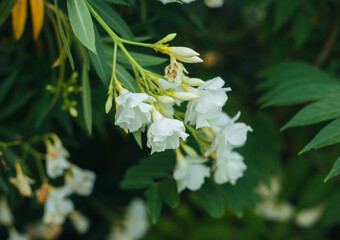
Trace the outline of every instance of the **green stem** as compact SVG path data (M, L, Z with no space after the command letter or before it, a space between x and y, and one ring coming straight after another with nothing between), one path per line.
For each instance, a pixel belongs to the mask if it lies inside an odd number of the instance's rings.
M156 47L154 45L154 44L147 43L143 43L139 42L131 41L120 38L120 40L123 44L124 43L132 45L145 47L152 48Z
M21 141L20 140L16 140L14 141L8 142L4 142L0 141L0 147L4 147L4 148L20 145L21 143Z

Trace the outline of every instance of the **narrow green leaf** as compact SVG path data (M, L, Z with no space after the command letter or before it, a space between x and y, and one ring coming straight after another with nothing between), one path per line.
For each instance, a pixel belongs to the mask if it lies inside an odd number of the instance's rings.
M211 216L215 218L219 218L223 216L224 212L224 206L223 199L220 192L215 183L214 183L209 179L207 180L206 180L203 186L198 191L194 192L199 201L206 210Z
M127 178L122 180L120 184L120 186L122 189L129 190L143 189L151 186L154 185L154 181L150 178L146 177L134 177L132 178Z
M243 202L241 198L236 190L234 186L230 186L229 184L224 184L219 186L221 190L222 195L224 199L233 212L237 215L235 216L241 217L243 214Z
M110 76L109 69L106 62L102 43L101 39L96 27L94 26L95 38L95 42L97 54L92 53L94 52L89 51L90 58L95 69L104 86L108 87L110 79Z
M141 149L143 149L142 140L141 128L140 130L133 132L132 133L138 145Z
M292 127L299 126L303 126L317 123L329 120L340 117L340 97L337 98L323 99L309 105L305 107L296 114L283 126L281 130L283 130Z
M300 11L298 14L295 18L293 23L293 27L295 39L295 47L297 48L301 47L308 38L309 35L312 29L312 23L311 23L309 15L305 12Z
M0 104L2 101L6 96L11 87L12 87L17 79L19 71L20 70L16 70L10 74L7 78L3 80L2 84L0 86Z
M307 144L299 154L301 154L312 149L316 149L330 145L335 144L340 142L340 119L336 119L338 120L335 120L330 123L325 127L314 137L310 143Z
M329 180L331 178L336 176L340 174L340 157L339 157L334 164L331 170L328 175L324 181L325 182Z
M140 53L133 52L129 52L131 55L141 66L146 67L154 66L159 65L164 63L169 60L168 59L160 57L154 56L149 55ZM125 56L121 51L117 51L117 61L123 64L130 66L130 64L128 60L127 60ZM108 48L110 49L108 50L113 52L113 48Z
M128 40L133 40L133 35L129 27L123 19L107 4L104 1L100 0L88 0L88 1L93 8L108 26L115 31L124 38Z
M122 5L127 6L131 6L131 3L125 0L105 0L106 2L114 4Z
M88 71L88 66L85 64L83 64L82 71L82 99L84 116L85 124L89 134L90 136L92 133L92 114L91 95L91 88L89 80Z
M130 74L130 73L118 64L116 66L116 76L119 82L120 81L122 83L123 87L130 91L131 92L140 92L140 90L136 81Z
M277 2L276 0L275 13L275 27L277 30L284 24L288 21L298 8L300 3L299 1L295 0L278 0Z
M95 53L96 53L95 42L95 37L92 19L90 13L86 4L84 0L67 0L68 13L73 31L81 43L90 50Z
M13 7L16 2L16 0L3 0L5 1L1 1L0 6L0 26L1 26L3 22L7 19L10 14Z
M177 207L179 203L179 195L176 183L173 179L167 178L166 179L162 181L159 185L160 194L163 200L169 207L173 208L177 208Z
M28 100L33 96L33 92L27 92L27 93L23 95L17 100L12 103L1 109L0 116L0 121L12 115L13 114L20 108L27 103Z
M54 0L56 10L56 14L57 22L59 30L62 40L63 43L66 50L67 55L70 62L70 64L73 71L74 69L74 62L70 49L66 36L64 30L60 17L59 11L59 7L58 0Z
M145 193L147 197L147 207L149 214L151 218L151 222L154 224L158 221L162 208L163 203L162 202L161 196L160 196L158 187L155 185L154 185L149 188L148 189Z

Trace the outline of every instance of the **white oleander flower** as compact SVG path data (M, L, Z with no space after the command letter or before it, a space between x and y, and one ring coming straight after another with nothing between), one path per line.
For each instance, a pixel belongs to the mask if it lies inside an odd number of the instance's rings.
M64 148L62 143L59 138L55 135L52 136L54 143L53 145L50 141L46 141L47 150L46 159L46 168L48 177L52 178L52 179L63 175L65 170L69 167L69 163L66 158L70 156L69 155L68 151Z
M164 4L177 2L174 0L158 0ZM196 0L181 0L181 2L186 3L190 3Z
M43 221L46 224L55 224L59 225L64 223L65 219L68 215L68 214L74 210L74 205L72 201L66 198L68 196L72 193L73 190L67 186L50 190L49 195L45 203L45 208L44 212Z
M79 234L83 234L87 232L89 228L90 224L90 222L88 218L78 211L72 211L69 215L70 219L72 222L76 230Z
M173 118L174 112L174 106L173 108L174 103L164 104L166 103L158 102L159 103L155 104L155 107L164 117L169 118Z
M22 196L27 197L31 197L32 195L32 190L30 184L33 184L35 181L24 174L22 170L19 162L16 162L15 165L16 170L16 174L17 174L15 178L14 177L10 177L9 180L19 191Z
M225 156L226 151L230 151L234 148L243 146L245 143L247 139L247 135L248 131L252 131L251 127L243 123L235 123L234 121L238 118L239 114L238 114L231 120L233 121L227 121L227 125L219 130L215 139L209 150L204 155L208 156L213 152L216 150L217 156L218 159L223 157L224 156Z
M270 186L267 185L263 183L261 183L256 187L255 191L265 200L275 200L279 194L281 190L281 185L278 177L274 176L272 178L271 176Z
M189 63L199 63L204 61L198 57L200 54L193 50L187 47L169 47L168 49L170 57L171 56L182 62Z
M66 180L66 184L77 194L83 196L89 196L92 192L94 186L95 178L96 180L96 175L93 171L89 170L85 170L75 165L72 165L70 171L71 169L70 173L65 176Z
M154 79L154 80L160 88L162 90L167 90L171 89L175 91L172 92L183 92L184 90L184 89L176 85L175 84L165 80L161 78L156 78L158 79ZM174 99L175 104L178 106L183 102L177 99ZM169 105L173 106L171 105L174 105L170 103Z
M118 226L114 227L111 233L108 238L110 240L135 240L140 239L144 237L148 230L150 225L149 223L146 205L144 201L139 199L134 199L130 203L125 215L125 218L123 222L124 226L120 227Z
M282 222L286 222L290 220L293 216L294 210L293 206L287 202L279 203L272 201L265 200L257 205L257 210L260 215L269 220Z
M9 206L8 203L7 199L5 195L4 195L0 197L0 224L7 226L12 225L14 221L13 219L13 215L12 214Z
M200 97L189 102L187 108L185 115L185 123L195 124L197 129L202 127L206 127L210 126L208 120L218 117L221 114L223 105L225 104L228 98L226 92L232 90L229 88L222 88L225 83L223 79L219 77L210 80L196 89L192 88L191 89L192 92Z
M127 127L131 133L138 130L149 123L150 123L151 119L151 111L155 108L147 103L152 103L156 102L156 99L144 93L131 93L125 89L120 90L121 95L115 99L118 106L115 117L115 124L123 128Z
M204 1L206 5L207 6L211 8L218 8L223 6L224 2L224 0L204 0Z
M295 217L295 222L299 227L304 228L308 228L314 225L319 219L322 213L323 209L322 205L320 205L318 206L302 210L297 213Z
M247 167L243 161L243 157L239 154L236 152L228 152L230 153L226 153L226 156L222 158L218 158L214 167L214 178L215 182L219 184L223 184L229 182L233 185L235 185L237 180L242 177L244 172L247 168Z
M205 178L210 176L210 168L204 165L205 159L198 157L187 156L185 157L181 157L177 158L177 163L174 171L173 176L177 183L178 191L180 192L187 188L192 191L196 191L196 190L200 189L204 182Z
M8 240L31 240L31 237L30 237L26 234L19 233L14 227L10 227L12 228L9 228L9 235Z
M184 141L189 135L185 132L185 128L183 122L179 121L180 120L164 118L157 110L153 110L152 116L153 118L153 123L149 127L147 134L147 145L151 150L151 154L155 152L161 152L167 149L175 149L179 147L179 140L181 137Z

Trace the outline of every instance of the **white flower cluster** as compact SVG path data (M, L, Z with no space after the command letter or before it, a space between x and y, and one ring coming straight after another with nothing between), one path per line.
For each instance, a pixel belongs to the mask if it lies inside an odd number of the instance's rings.
M85 170L69 162L67 158L69 155L68 151L64 148L60 140L56 135L52 135L53 145L50 141L46 141L47 148L46 161L47 176L52 179L62 176L65 176L65 184L60 187L54 187L48 184L44 184L41 188L42 195L39 201L45 204L45 210L43 218L43 223L53 225L62 225L68 216L74 224L76 229L80 233L85 233L89 226L89 222L85 216L74 210L74 204L68 197L73 194L76 194L82 196L89 196L92 192L96 176L94 172L89 170Z
M140 239L144 237L148 230L150 225L147 212L146 205L144 201L140 199L135 199L131 201L131 202L125 214L124 220L121 222L124 224L118 224L114 225L110 234L107 239L110 240L135 240Z
M168 149L174 149L177 153L177 164L175 168L174 177L177 181L179 191L186 189L197 190L203 185L205 177L209 177L212 170L217 184L230 183L234 185L246 169L242 156L233 150L244 145L247 138L247 132L252 129L245 124L236 122L240 114L232 119L221 110L228 98L226 93L232 89L224 87L225 83L223 79L219 77L214 78L205 82L197 78L190 78L183 73L187 73L182 64L176 61L191 63L201 62L198 52L186 47L170 47L161 44L174 38L177 34L170 34L158 42L158 50L170 55L170 65L165 68L165 78L150 76L150 80L157 85L158 90L150 93L131 93L118 84L119 96L116 97L116 107L115 124L128 131L133 132L147 129L147 147L151 148L151 153L164 151ZM184 142L190 134L185 132L187 127L200 146L200 150L205 155L200 157L192 150L188 157L181 156L179 148L187 146ZM175 105L180 106L184 101L188 101L185 113L175 109ZM214 161L211 168L204 164L212 157Z
M206 5L207 6L211 8L218 8L223 6L224 2L224 0L204 0L204 1ZM158 0L160 1L164 4L176 2L173 0ZM186 3L190 3L196 0L181 0L181 2Z

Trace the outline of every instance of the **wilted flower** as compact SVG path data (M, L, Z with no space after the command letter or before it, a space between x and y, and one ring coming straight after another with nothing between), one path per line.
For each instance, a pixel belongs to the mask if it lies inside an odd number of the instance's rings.
M165 74L167 77L169 82L174 84L177 86L178 86L182 83L183 77L184 76L183 72L188 74L188 72L185 68L182 63L176 61L176 58L170 55L170 63L165 69Z
M19 162L16 162L15 165L16 170L16 174L17 174L15 178L12 177L8 179L12 184L16 186L22 196L29 197L33 196L32 195L32 190L30 184L33 184L35 181L24 174L21 168L21 166Z
M229 88L222 88L225 83L223 79L219 77L210 80L196 89L190 87L190 91L200 97L189 102L187 108L185 116L185 123L196 124L196 129L203 127L211 126L207 120L212 119L217 117L221 114L223 105L225 104L228 98L225 92L232 90Z
M70 171L71 169L71 173L66 175L66 182L69 187L77 194L79 195L86 196L90 195L92 191L96 177L95 173L94 172L90 170L86 170L82 169L75 165L72 165Z
M9 207L7 199L5 195L4 195L0 197L0 224L7 226L12 225L13 223L13 216Z
M147 103L151 103L156 102L156 99L144 93L131 93L125 89L120 90L121 95L115 99L118 106L117 111L115 117L115 124L123 128L127 127L131 133L138 130L142 127L147 124L151 121L151 112L154 107Z
M290 220L292 218L294 210L293 206L287 202L279 203L277 203L273 201L264 200L264 201L258 204L257 209L258 213L265 218L269 220L272 220L282 222L286 222Z
M205 177L210 177L210 171L209 167L205 166L204 163L206 160L200 157L196 157L188 156L184 157L177 154L177 163L174 172L173 176L177 183L178 191L180 192L187 188L192 191L196 191L196 190L200 189L204 182Z
M30 236L35 239L53 240L58 238L61 233L63 229L61 225L57 224L46 224L41 221L37 221L39 222L30 223L25 229Z
M323 210L323 206L322 205L318 205L318 206L302 210L297 213L295 217L295 222L298 226L302 228L306 228L310 227L316 223L319 219L321 215Z
M37 200L40 204L44 204L49 195L50 188L52 188L52 186L51 186L46 182L42 184L40 188L35 191Z
M149 224L147 210L144 201L139 199L135 199L131 201L131 202L126 212L125 217L123 221L124 225L121 227L115 226L112 231L108 238L110 240L135 240L143 238L149 228Z
M153 110L153 122L150 126L147 133L147 145L151 150L151 154L155 152L161 152L167 149L175 149L179 147L179 140L181 137L184 141L189 135L185 132L185 128L183 122L179 121L180 120L164 118L157 110Z
M68 151L64 148L62 143L59 138L55 135L52 135L54 142L53 146L50 141L46 141L47 150L46 159L46 168L48 177L53 178L55 178L63 175L65 170L69 167L69 163L66 159L69 155Z
M213 8L218 8L223 6L224 2L224 0L204 0L205 3L208 7Z
M214 179L216 183L221 184L229 182L233 185L235 185L236 181L243 176L244 171L247 169L247 166L244 164L242 156L236 152L226 152L224 158L221 158L217 160L214 168Z
M12 228L9 228L9 235L8 240L29 240L31 239L28 235L19 233L14 227L10 227Z
M89 228L90 224L89 219L81 213L77 211L72 211L69 215L70 218L78 233L83 234L87 232Z
M65 198L72 193L72 189L70 189L67 185L63 187L50 190L49 195L45 203L45 210L43 218L43 222L46 224L63 224L67 216L74 208L73 202L70 200Z

